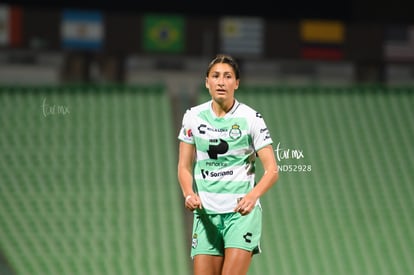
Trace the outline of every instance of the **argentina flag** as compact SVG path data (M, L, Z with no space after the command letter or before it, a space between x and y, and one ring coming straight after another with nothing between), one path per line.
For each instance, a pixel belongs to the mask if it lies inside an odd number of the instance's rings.
M100 11L95 11L68 10L64 10L62 16L61 30L62 46L65 49L92 50L100 50L103 46L104 31L103 22L103 17Z

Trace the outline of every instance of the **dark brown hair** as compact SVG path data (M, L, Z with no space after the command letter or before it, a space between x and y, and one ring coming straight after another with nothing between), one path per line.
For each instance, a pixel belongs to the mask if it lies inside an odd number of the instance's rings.
M214 59L210 62L206 72L206 76L208 77L210 71L213 65L217 64L218 63L223 63L228 64L233 68L235 75L236 79L238 79L240 78L240 74L239 67L237 62L232 56L223 54L217 54Z

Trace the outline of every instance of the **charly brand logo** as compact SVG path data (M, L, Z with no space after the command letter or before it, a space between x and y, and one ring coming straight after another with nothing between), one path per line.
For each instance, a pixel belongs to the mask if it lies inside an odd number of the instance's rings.
M48 103L46 98L44 98L41 105L42 109L42 112L44 117L53 116L65 116L70 114L70 111L68 106L64 105L50 104Z
M300 160L305 159L305 155L303 150L299 148L287 148L281 147L281 145L279 141L275 150L276 155L278 162L278 170L282 172L308 172L312 171L312 167L311 164L302 163L298 164L283 164L282 162L286 160Z

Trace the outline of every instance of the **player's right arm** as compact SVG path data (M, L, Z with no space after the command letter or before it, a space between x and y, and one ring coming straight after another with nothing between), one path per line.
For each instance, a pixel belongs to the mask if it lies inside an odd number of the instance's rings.
M193 189L193 163L195 159L195 145L191 144L181 141L179 147L178 172L177 170L178 179L183 195L185 199L185 205L189 210L193 210L197 208L201 208L201 203L200 199Z

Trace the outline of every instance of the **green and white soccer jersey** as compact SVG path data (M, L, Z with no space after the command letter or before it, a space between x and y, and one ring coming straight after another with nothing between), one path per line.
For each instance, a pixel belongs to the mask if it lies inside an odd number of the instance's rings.
M204 103L187 110L183 117L182 126L177 139L190 144L195 144L197 149L194 175L197 191L201 199L204 210L208 213L226 213L233 212L238 198L242 197L254 187L255 181L255 167L256 151L272 143L269 131L262 116L252 108L237 101L231 109L224 117L217 117L211 108L212 101ZM257 204L261 205L258 199Z

